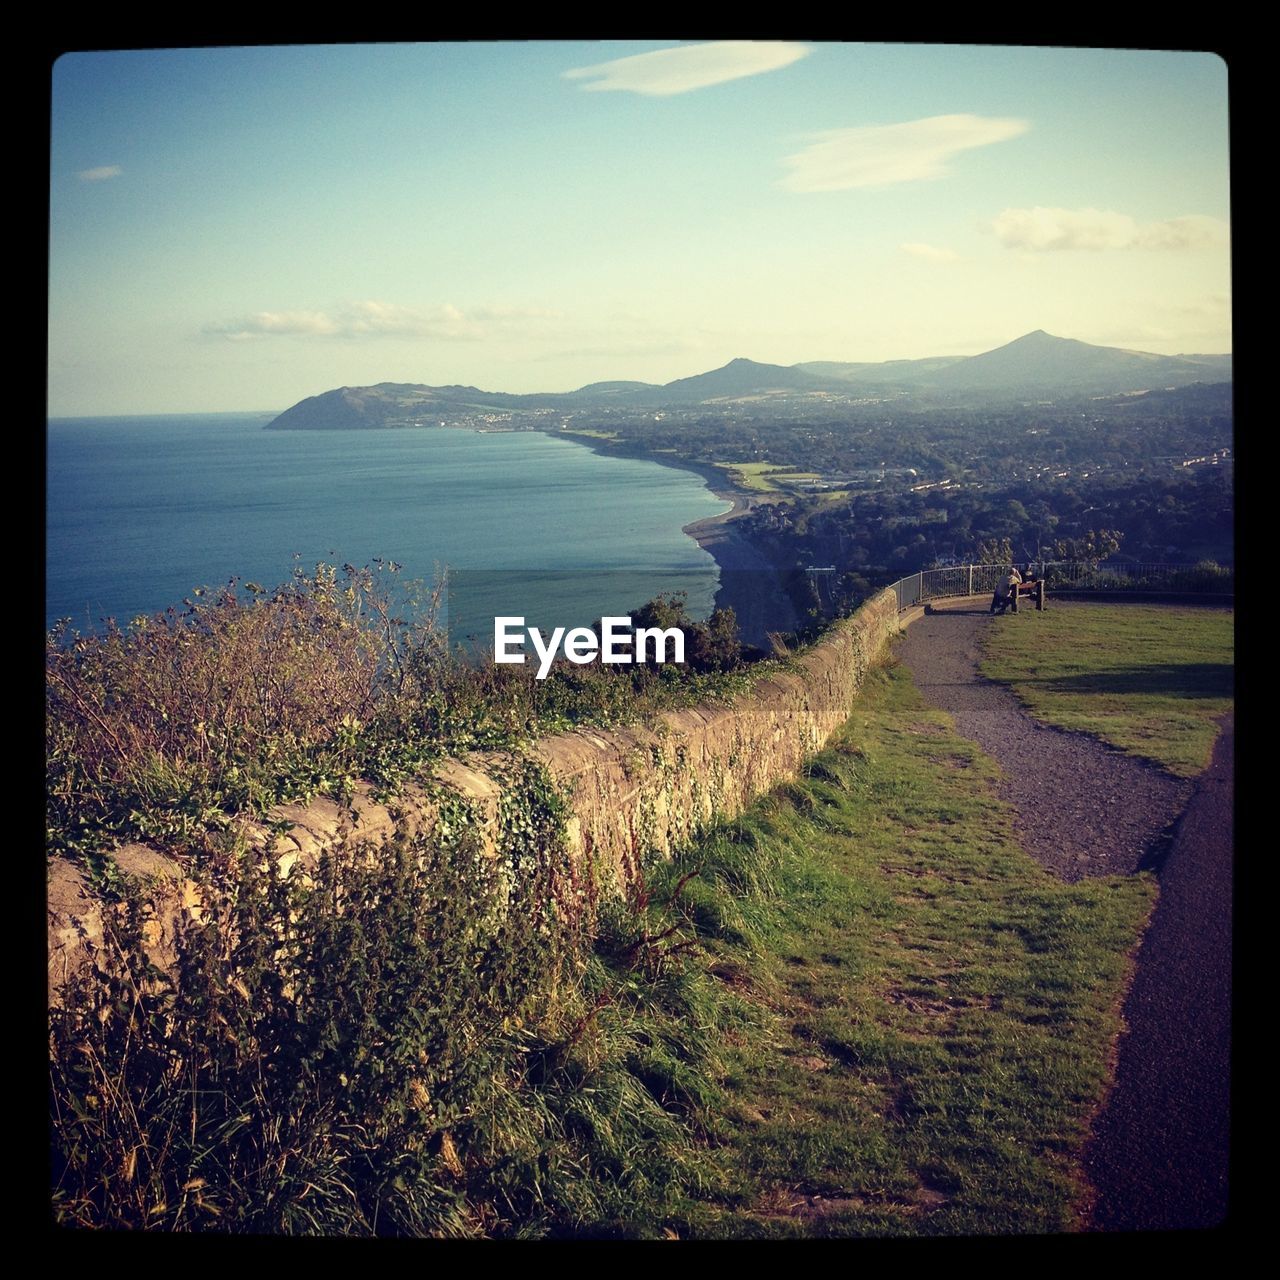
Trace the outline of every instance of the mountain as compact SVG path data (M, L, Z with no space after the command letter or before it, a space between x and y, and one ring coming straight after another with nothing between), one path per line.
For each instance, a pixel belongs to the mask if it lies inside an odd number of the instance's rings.
M593 393L591 388L567 395L536 393L524 395L485 391L468 385L429 386L420 384L380 383L370 387L342 387L300 401L267 424L267 429L328 430L410 425L441 412L512 410L552 407L568 404L582 408L609 398L609 391ZM630 385L643 388L650 384L595 384L599 387Z
M578 389L573 395L581 397L586 396L617 397L643 391L660 389L661 385L635 381L603 381L589 384Z
M344 387L307 398L285 411L268 424L268 428L315 430L385 426L392 403L404 399L404 394L414 391L429 395L432 389L427 387L395 386L393 391L384 392L391 384L380 384L380 387L360 388Z
M806 362L787 367L738 358L717 369L661 385L632 381L599 381L567 393L512 394L486 391L471 386L382 383L369 387L342 387L302 400L267 424L268 429L329 430L411 425L441 413L544 409L569 411L597 407L639 408L817 396L854 401L870 392L882 397L998 404L1029 397L1123 394L1205 383L1229 382L1233 376L1231 355L1163 355L1088 344L1037 330L991 351L969 357L942 357L881 362Z
M950 356L880 362L851 363L828 361L803 362L793 367L823 378L868 385L910 385L921 381L939 370L967 359L961 356Z
M964 359L928 375L929 386L940 391L1036 394L1066 392L1094 394L1142 390L1193 383L1231 380L1231 356L1170 356L1092 345L1078 340L1058 338L1039 329L991 351Z
M742 398L784 392L801 394L817 391L839 391L847 393L848 388L837 380L816 375L798 366L781 366L737 358L718 369L671 382L647 394L646 399L673 403Z

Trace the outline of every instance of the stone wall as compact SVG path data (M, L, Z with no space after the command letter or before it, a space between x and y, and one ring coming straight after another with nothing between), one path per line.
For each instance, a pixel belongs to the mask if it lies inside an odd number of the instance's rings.
M716 819L734 816L775 783L796 773L804 760L819 751L850 714L867 668L899 628L896 603L891 593L883 593L796 661L796 669L759 682L750 694L730 706L708 706L666 713L657 732L640 729L573 733L545 740L534 751L572 798L568 834L573 848L608 869L623 883L634 874L638 860L647 849L667 854L685 844Z
M578 731L542 740L533 751L568 796L566 832L572 854L619 889L634 880L648 851L668 856L717 820L733 817L769 788L795 773L849 717L867 669L902 625L893 591L882 592L795 661L795 669L761 681L731 706L707 706L663 714L656 730ZM382 841L397 833L429 829L437 815L441 790L465 797L478 812L490 840L501 793L495 756L478 755L437 765L425 786L407 789L392 806L377 803L363 786L346 807L324 797L304 806L278 806L264 823L244 822L239 829L244 843L272 859L283 874L299 863L304 872L324 849L348 841ZM54 858L48 872L49 990L54 1000L69 975L87 967L103 940L101 908L79 868ZM183 919L199 913L199 893L176 859L134 843L114 851L119 872L144 884L149 907L148 938L153 960L163 968L172 957L174 931Z

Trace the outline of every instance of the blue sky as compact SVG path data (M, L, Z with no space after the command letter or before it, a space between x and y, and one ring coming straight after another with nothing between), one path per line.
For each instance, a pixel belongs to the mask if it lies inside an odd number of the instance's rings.
M393 381L472 384L505 391L565 390L602 378L671 381L743 356L770 362L889 359L985 351L1036 328L1086 341L1167 353L1230 351L1227 70L1213 54L950 46L605 41L174 50L68 54L54 65L51 146L49 411L54 415L277 409L334 386Z

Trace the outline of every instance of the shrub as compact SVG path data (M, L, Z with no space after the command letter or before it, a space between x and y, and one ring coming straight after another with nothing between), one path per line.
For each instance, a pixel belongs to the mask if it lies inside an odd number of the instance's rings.
M732 616L718 611L709 624L689 624L680 601L677 616L695 630L689 668L579 667L560 660L544 682L527 667L500 667L450 652L444 634L435 627L436 599L416 600L392 578L396 565L337 569L322 565L269 593L251 584L195 593L183 606L122 628L111 620L100 634L79 635L60 623L46 638L47 817L49 847L96 862L97 852L115 841L141 839L180 850L204 850L233 813L264 814L274 803L348 794L358 778L389 794L439 756L475 749L518 747L536 735L582 724L607 726L650 717L662 709L733 695L745 687Z
M706 1024L709 980L644 909L613 902L597 917L592 886L575 877L562 841L560 804L541 771L523 764L507 779L495 845L487 851L464 804L449 808L434 837L340 849L320 860L311 877L281 877L244 853L208 862L201 876L203 917L180 933L176 965L162 973L146 961L143 903L131 896L109 912L101 971L72 990L51 1020L51 1127L54 1213L62 1225L103 1228L363 1235L484 1235L652 1231L706 1175L692 1136L713 1092L691 1028Z

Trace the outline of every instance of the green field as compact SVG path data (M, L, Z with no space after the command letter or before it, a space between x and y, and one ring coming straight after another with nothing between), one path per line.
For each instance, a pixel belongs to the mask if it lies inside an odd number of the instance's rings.
M752 462L748 463L726 463L716 464L726 472L733 483L742 489L760 493L772 493L793 492L794 482L817 479L817 473L798 471L792 468L771 463Z
M566 431L562 433L570 437L579 437L607 441L613 441L619 438L617 432L593 428L576 427L571 431Z
M1207 765L1220 718L1232 705L1234 667L1233 610L1122 604L1051 603L1044 613L1026 610L989 629L982 672L990 678L1008 684L1034 717L1063 728L1091 734L1129 753L1155 761L1177 776L1192 777Z

